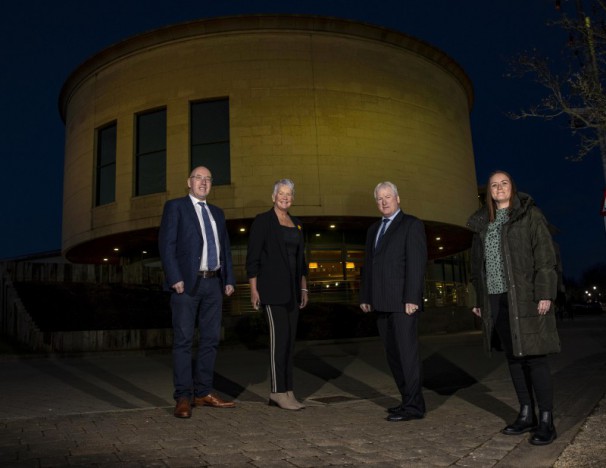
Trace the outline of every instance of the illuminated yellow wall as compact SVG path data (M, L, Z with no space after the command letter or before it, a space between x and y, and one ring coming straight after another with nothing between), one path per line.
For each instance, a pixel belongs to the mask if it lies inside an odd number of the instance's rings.
M371 194L378 181L391 180L399 186L403 209L424 219L461 227L477 205L477 190L469 118L472 95L471 84L461 68L447 55L427 44L400 33L353 22L302 16L251 16L198 21L160 29L127 40L98 53L73 72L63 87L59 103L66 127L63 244L64 252L82 243L113 234L158 227L164 201L185 194L189 163L189 102L208 98L229 97L232 185L214 187L210 199L224 209L228 219L250 218L269 207L272 185L277 178L290 177L296 182L296 215L301 216L378 216ZM167 193L134 197L134 114L160 107L167 108ZM116 203L94 208L95 128L117 121Z

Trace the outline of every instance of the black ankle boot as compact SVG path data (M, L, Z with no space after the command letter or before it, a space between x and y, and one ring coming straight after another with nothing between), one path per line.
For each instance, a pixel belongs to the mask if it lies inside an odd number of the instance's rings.
M556 430L553 424L553 415L551 411L541 411L540 413L539 424L534 434L529 440L530 443L534 445L547 445L551 443L556 439L557 435Z
M537 427L537 419L535 414L534 409L531 405L521 405L520 411L516 420L511 424L505 427L501 432L506 435L519 435L532 430Z

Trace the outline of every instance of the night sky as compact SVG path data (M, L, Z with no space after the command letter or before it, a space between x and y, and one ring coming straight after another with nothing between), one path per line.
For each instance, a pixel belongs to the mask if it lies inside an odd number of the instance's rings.
M506 115L537 101L545 91L529 79L508 78L512 60L518 53L535 48L557 61L565 47L567 34L546 22L557 17L553 0L514 0L506 1L474 0L286 0L140 1L24 0L20 2L6 2L0 9L0 85L1 93L0 187L1 203L0 260L61 249L62 188L64 128L57 109L58 96L65 79L83 61L110 45L137 34L171 24L214 16L257 13L313 14L346 18L394 29L419 38L443 50L463 67L474 83L475 101L471 119L478 183L483 184L491 170L502 169L511 173L520 190L531 194L547 217L560 231L555 238L561 247L565 276L576 278L589 266L606 260L606 237L603 218L599 214L605 184L600 155L596 153L583 162L570 162L564 158L575 153L576 141L565 127L565 122L513 121ZM572 8L570 0L563 5Z

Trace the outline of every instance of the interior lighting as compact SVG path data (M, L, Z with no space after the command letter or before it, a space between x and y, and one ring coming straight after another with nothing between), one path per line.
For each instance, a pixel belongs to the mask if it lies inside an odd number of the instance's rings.
M318 267L318 263L316 262L310 262L308 267L310 268L308 269L317 269Z

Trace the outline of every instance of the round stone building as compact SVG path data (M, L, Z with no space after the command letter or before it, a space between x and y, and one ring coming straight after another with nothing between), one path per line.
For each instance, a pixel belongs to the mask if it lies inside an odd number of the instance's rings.
M362 264L366 228L380 216L372 195L377 182L389 180L399 187L402 209L425 221L430 255L428 299L453 302L452 291L466 282L463 251L469 247L470 235L464 227L468 215L479 206L469 116L473 99L472 83L459 65L443 52L425 42L402 33L371 25L333 18L280 15L257 15L207 19L174 25L132 37L104 49L73 70L60 92L59 107L66 129L62 248L67 259L75 263L157 264L157 234L164 201L187 194L186 180L192 167L205 164L213 173L214 182L209 201L221 207L227 216L238 282L246 283L244 264L248 228L255 215L270 208L274 180L290 177L297 186L292 212L304 222L311 282L326 288L349 284L353 290Z

